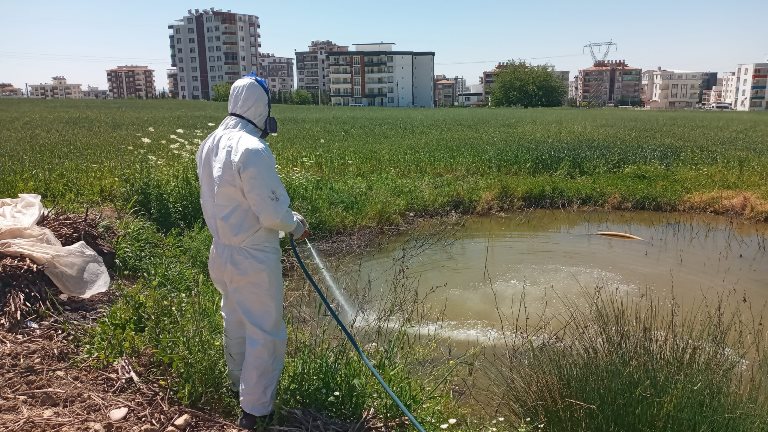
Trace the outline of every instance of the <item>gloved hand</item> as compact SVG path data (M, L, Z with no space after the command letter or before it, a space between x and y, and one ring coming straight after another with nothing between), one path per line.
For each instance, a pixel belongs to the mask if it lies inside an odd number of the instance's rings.
M311 231L308 228L308 224L303 216L296 212L293 212L294 217L299 223L296 227L291 233L295 241L299 241L303 240L307 238L311 235Z

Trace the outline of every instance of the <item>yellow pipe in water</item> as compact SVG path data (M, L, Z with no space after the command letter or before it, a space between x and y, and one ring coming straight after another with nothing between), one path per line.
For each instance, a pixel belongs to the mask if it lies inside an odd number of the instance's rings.
M617 232L601 231L602 232L597 232L596 235L600 235L602 236L618 238L632 240L644 240L641 238L630 234Z

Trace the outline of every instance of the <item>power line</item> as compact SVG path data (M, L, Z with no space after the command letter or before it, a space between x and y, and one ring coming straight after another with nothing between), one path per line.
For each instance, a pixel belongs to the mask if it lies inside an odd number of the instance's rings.
M484 60L461 62L435 63L437 65L452 65L475 64L488 64L497 63L500 61L497 59L493 60ZM538 57L520 58L523 60L535 60L556 58L577 57L581 57L585 54L569 54L567 55L562 55L546 56Z
M24 59L33 59L41 61L53 60L60 61L84 61L89 62L102 61L130 61L153 62L170 62L170 58L154 58L132 57L101 56L91 55L75 55L63 54L41 53L28 53L16 52L0 51L0 55L4 57Z

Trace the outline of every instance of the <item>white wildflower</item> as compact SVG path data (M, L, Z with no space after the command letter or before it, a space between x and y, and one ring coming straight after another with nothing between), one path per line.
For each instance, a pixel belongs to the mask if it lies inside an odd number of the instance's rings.
M333 393L335 397L336 396L338 396L341 394L337 391Z
M153 127L150 127L149 126L148 131L153 132L155 131Z
M440 427L442 429L447 429L449 425L447 424L441 424Z
M161 140L160 143L165 144L166 142L166 140Z
M151 140L147 138L143 138L140 140L144 143L151 143Z
M176 139L178 137L175 135L170 135L171 140L172 139Z
M173 144L169 146L171 149L175 149L180 147L180 144L176 143L177 144Z
M448 420L448 423L452 425L456 423L457 421L456 419L452 418Z
M184 133L184 130L182 129L177 129L176 132L179 133Z
M322 140L321 138L320 143L324 143L325 142L323 138Z
M128 146L127 149L132 150L133 150L133 147L132 146Z
M213 123L209 123L206 125L211 126L215 126L215 124Z

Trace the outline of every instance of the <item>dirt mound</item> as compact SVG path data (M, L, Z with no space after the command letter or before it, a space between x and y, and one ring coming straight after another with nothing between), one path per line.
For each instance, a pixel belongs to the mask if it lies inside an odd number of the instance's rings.
M44 273L45 269L26 258L12 257L0 253L0 329L18 329L26 321L57 310L58 297L61 293L55 285ZM54 210L44 214L37 225L50 229L64 247L83 241L100 255L109 269L114 268L115 254L112 244L116 236L116 232L101 215L89 214L77 215Z

